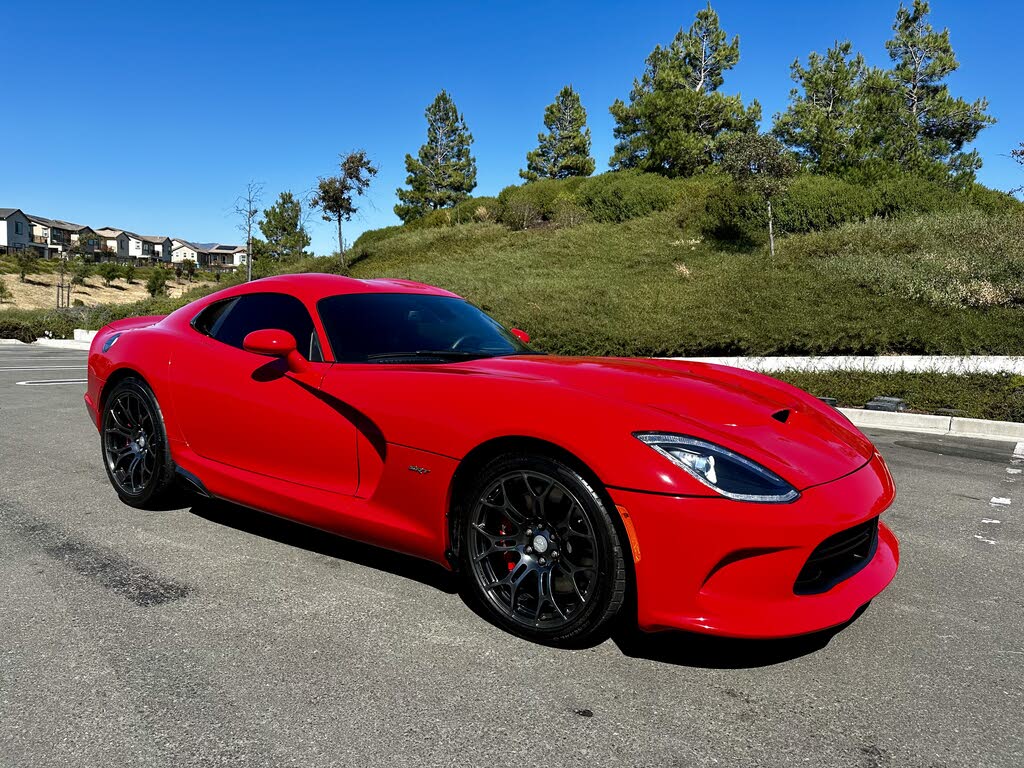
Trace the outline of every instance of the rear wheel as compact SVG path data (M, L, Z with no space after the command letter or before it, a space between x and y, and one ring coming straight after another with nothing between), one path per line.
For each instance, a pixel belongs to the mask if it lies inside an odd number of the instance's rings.
M101 429L101 441L105 468L110 481L121 500L133 507L144 507L167 500L174 475L174 471L161 412L152 391L142 379L133 376L121 380L105 398Z
M624 602L626 574L622 545L606 504L587 480L566 464L545 456L503 456L486 464L464 500L460 558L472 595L496 623L528 639L553 644L580 644L596 640L607 630Z

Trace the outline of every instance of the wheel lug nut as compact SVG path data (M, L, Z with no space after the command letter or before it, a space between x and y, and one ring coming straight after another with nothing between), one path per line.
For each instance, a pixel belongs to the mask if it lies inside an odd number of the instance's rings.
M546 564L546 560L544 557L540 557L539 559L539 563L542 565L544 565Z
M525 552L528 554L532 554L533 552L533 548L532 546L528 546L525 548Z
M555 559L559 557L559 553L556 549L551 552L551 559Z
M532 528L528 528L526 531L526 535L528 536L532 536L533 534L533 530Z

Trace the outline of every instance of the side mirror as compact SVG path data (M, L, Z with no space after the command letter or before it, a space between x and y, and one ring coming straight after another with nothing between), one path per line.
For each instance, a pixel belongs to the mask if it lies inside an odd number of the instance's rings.
M289 332L278 329L265 329L252 332L246 335L243 341L243 349L253 353L286 359L290 371L298 373L309 369L309 363L298 353L295 339Z
M525 344L529 344L531 338L529 334L522 330L517 328L512 328L511 333L522 342Z

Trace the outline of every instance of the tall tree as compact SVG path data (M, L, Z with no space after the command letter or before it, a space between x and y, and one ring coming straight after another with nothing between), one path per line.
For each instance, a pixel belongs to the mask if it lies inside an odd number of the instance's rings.
M982 162L977 151L962 151L987 126L996 121L986 113L988 106L985 98L970 102L952 96L945 81L959 66L950 42L948 28L937 33L929 22L930 7L926 0L914 0L911 8L900 5L893 27L894 37L885 43L893 66L890 71L872 70L865 80L865 95L861 120L866 154L911 170L970 181Z
M372 179L378 173L378 168L372 164L364 150L356 150L341 158L338 176L320 178L317 191L311 201L311 207L321 209L323 220L337 223L338 248L342 269L347 268L342 228L343 221L350 221L358 209L355 202L355 198L364 194Z
M859 122L858 103L866 70L862 54L853 55L851 42L838 42L823 55L812 51L805 68L798 59L791 64L791 77L798 86L790 91L790 104L785 113L775 115L773 133L779 140L796 151L806 168L823 173L832 173L847 167L856 160L855 137Z
M252 280L253 229L259 217L259 207L263 192L263 187L260 183L250 180L247 184L243 194L236 199L234 210L235 214L238 218L238 230L246 236L246 278L248 282Z
M755 99L747 108L739 95L730 96L719 92L725 73L739 62L739 37L729 40L720 25L718 16L710 4L698 12L694 24L686 31L681 29L667 47L656 46L648 58L642 78L634 82L629 105L617 99L609 110L616 122L614 132L617 142L610 164L613 168L637 168L673 176L691 175L710 166L717 155L719 142L731 134L753 131L761 117L761 107Z
M408 175L406 181L409 189L397 189L397 195L400 202L394 207L395 213L405 222L413 220L432 210L450 207L467 198L476 186L476 163L470 151L473 138L455 104L443 89L425 111L427 123L427 141L420 149L416 158L406 154L405 164Z
M264 217L258 226L266 241L259 254L264 258L279 262L288 262L298 260L305 255L304 249L310 245L310 238L302 222L302 203L289 191L281 192L276 203L263 211Z
M528 181L534 181L540 178L551 178L560 179L575 176L590 176L595 168L595 162L590 155L591 139L590 131L586 124L587 114L578 94L570 84L562 88L554 102L546 107L543 122L549 133L538 133L538 148L527 153L527 169L519 171L519 176Z
M775 199L785 192L790 178L795 174L798 166L795 157L772 135L750 132L732 136L723 141L721 163L722 168L733 177L744 190L753 194L764 202L766 209L771 257L775 256L774 224L772 203Z

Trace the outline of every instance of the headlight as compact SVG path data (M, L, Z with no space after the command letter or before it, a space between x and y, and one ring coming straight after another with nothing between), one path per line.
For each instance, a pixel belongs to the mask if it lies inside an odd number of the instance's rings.
M668 459L703 484L728 498L741 501L767 503L784 503L792 501L799 496L798 491L776 474L745 457L720 446L696 438L668 433L646 432L633 435Z

